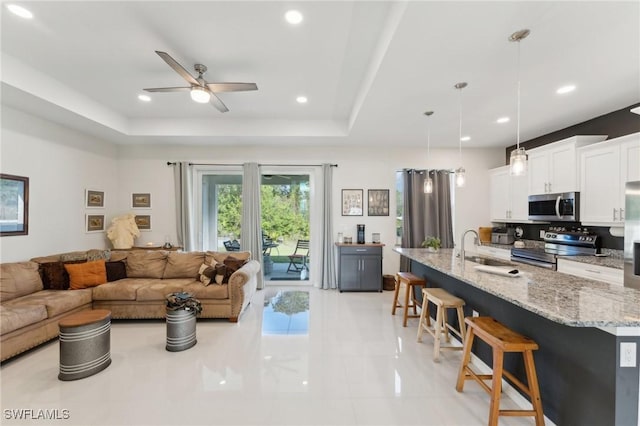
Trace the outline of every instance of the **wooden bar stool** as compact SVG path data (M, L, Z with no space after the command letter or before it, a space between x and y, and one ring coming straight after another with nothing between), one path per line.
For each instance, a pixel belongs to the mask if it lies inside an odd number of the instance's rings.
M398 272L396 278L392 315L395 315L396 309L398 307L403 307L403 327L407 327L407 318L419 318L416 308L417 304L414 294L414 287L419 286L423 289L426 285L426 281L409 272ZM404 306L399 304L398 299L400 287L402 282L404 282L406 289L404 301ZM413 310L413 315L408 315L408 310L411 306Z
M466 334L463 308L465 301L457 297L452 295L442 288L422 288L423 297L422 310L418 327L417 341L421 343L424 330L434 337L434 352L433 357L435 361L439 359L440 350L462 350L463 346L441 346L441 335L444 334L446 343L450 343L449 330L460 338L463 343ZM459 330L457 330L447 322L447 309L456 309L458 318ZM429 302L433 303L437 306L436 313L436 322L433 330L430 326Z
M468 326L464 346L463 357L458 376L456 390L462 392L465 380L475 379L491 397L489 419L488 426L497 426L499 415L506 416L535 416L536 426L544 426L544 418L533 354L533 350L537 350L538 346L536 342L511 330L491 317L469 317L464 320ZM469 366L472 344L476 335L492 347L493 355L493 375L476 374ZM499 410L503 376L515 385L529 397L532 404L532 410ZM519 352L523 354L528 386L524 384L509 372L503 369L503 358L505 352ZM492 380L491 389L483 380Z

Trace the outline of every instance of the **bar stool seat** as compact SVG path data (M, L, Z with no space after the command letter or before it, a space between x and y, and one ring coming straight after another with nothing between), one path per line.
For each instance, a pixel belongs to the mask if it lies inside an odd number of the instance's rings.
M434 349L433 360L439 360L440 350L462 350L463 346L441 346L441 340L442 334L444 334L446 343L450 343L449 330L460 338L463 343L466 334L463 307L466 302L462 299L452 295L442 288L422 288L423 297L422 310L418 327L417 339L418 343L422 341L423 332L426 331L434 338ZM447 322L447 309L456 309L459 327L458 331ZM429 302L436 304L436 317L434 329L430 328Z
M397 307L403 307L403 327L407 327L407 318L417 318L421 317L417 313L416 307L419 302L415 298L414 287L419 286L422 288L426 287L426 281L409 272L398 272L396 275L396 279L392 312L394 316ZM404 300L404 305L400 305L398 299L401 283L405 283L406 290ZM413 308L413 315L408 315L408 309Z
M533 355L533 351L539 349L536 342L508 328L491 317L467 317L465 321L468 327L464 345L463 357L458 376L456 390L462 393L465 380L476 380L487 393L491 396L489 419L488 426L497 426L499 416L534 416L536 426L544 426L544 417ZM469 367L472 343L476 335L492 347L493 357L493 374L489 375L477 374ZM516 386L529 397L532 405L532 410L499 410L503 376ZM528 386L523 383L510 373L503 369L504 352L519 352L523 354ZM483 380L492 380L491 389Z

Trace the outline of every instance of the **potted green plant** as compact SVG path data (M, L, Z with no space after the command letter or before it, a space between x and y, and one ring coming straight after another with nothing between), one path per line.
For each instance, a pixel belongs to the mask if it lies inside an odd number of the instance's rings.
M439 238L431 236L427 236L421 245L423 248L427 248L430 251L434 252L438 251L441 245L441 241Z

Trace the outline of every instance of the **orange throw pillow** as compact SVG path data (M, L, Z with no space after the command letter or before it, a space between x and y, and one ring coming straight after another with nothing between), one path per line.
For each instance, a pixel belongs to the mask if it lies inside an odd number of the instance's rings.
M65 264L64 266L69 276L70 285L69 289L82 289L96 286L107 282L105 260L99 260L76 264Z

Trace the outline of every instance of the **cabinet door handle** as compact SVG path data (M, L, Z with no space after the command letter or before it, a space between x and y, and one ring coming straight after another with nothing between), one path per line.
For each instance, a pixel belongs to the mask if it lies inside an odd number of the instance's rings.
M624 213L624 209L622 208L620 208L620 221L624 221L625 220Z
M615 221L619 220L617 218L617 215L618 209L614 208L613 209L613 220Z
M550 192L552 192L552 183L550 182L548 183L549 191Z
M597 274L599 274L602 272L597 270L586 269L586 272Z
M365 252L368 250L366 249L356 249L357 252Z
M543 184L545 185L545 189L544 192L546 193L550 192L548 190L548 183L546 182Z

